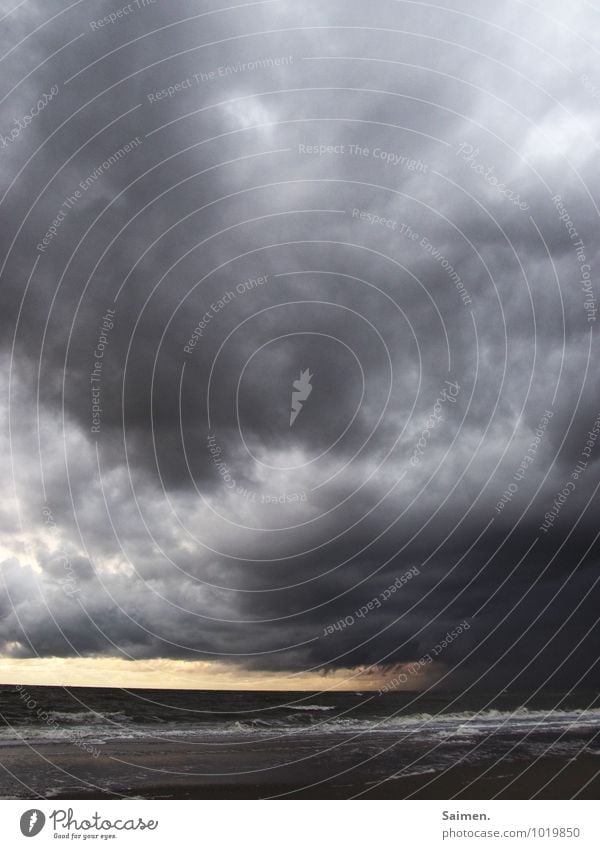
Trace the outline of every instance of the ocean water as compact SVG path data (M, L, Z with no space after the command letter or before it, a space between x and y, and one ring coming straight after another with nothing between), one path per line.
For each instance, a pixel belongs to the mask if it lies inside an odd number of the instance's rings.
M188 780L216 783L251 777L268 784L342 781L348 774L368 785L394 777L435 773L457 764L472 765L549 757L573 758L581 754L600 756L600 696L592 693L546 693L532 697L514 693L466 695L404 693L313 693L233 692L14 687L0 687L0 797L48 796L84 788L117 789L123 795L133 795L146 784ZM125 759L117 755L123 752L136 753Z

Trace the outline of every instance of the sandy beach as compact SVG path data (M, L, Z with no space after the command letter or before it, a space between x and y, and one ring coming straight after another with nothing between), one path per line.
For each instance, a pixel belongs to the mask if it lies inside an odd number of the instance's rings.
M224 798L304 798L461 799L598 798L600 791L600 758L584 754L576 758L546 757L535 760L492 761L474 766L453 766L445 770L422 770L407 768L402 775L393 769L394 751L386 751L358 763L343 746L328 754L329 738L306 743L273 740L269 745L241 740L223 746L206 743L190 745L148 741L107 743L98 757L60 743L42 743L35 750L22 746L6 746L2 751L4 768L16 777L12 785L15 795L23 796L29 781L35 775L35 787L46 786L45 798L160 798L199 799Z

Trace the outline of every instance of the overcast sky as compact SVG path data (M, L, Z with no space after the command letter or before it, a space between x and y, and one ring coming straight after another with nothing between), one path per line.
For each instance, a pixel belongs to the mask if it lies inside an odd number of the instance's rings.
M600 99L599 14L587 0L500 3L282 0L226 5L164 0L131 2L1 2L2 87L0 108L2 448L0 651L13 680L40 658L64 681L99 680L69 672L69 658L139 659L142 670L193 669L192 687L279 682L363 687L406 673L405 686L560 687L598 683L598 469L600 421L597 335Z

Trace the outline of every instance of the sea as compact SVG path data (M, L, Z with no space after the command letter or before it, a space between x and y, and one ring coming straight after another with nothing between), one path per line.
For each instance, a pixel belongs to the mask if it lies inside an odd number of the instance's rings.
M0 686L0 798L62 798L84 792L112 793L128 797L148 794L148 787L161 785L163 797L177 797L178 789L191 782L212 786L246 781L264 784L276 796L278 788L336 785L336 793L343 795L343 789L371 785L394 778L439 773L459 763L466 766L530 761L550 757L571 760L583 754L597 757L600 771L600 695L593 692L496 693L322 692L213 691Z

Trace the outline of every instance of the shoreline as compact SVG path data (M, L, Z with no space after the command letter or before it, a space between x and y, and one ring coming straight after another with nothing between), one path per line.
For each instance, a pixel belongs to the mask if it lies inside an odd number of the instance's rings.
M38 743L34 749L24 745L13 745L0 748L0 755L6 774L15 778L0 785L0 798L15 798L15 789L22 798L64 799L267 799L272 798L325 799L415 799L438 800L465 799L596 799L600 797L600 757L586 752L574 757L548 755L535 760L523 756L509 761L487 757L475 765L457 765L436 769L414 762L405 766L403 775L397 752L356 762L356 753L338 751L335 757L311 741L311 747L300 744L283 746L236 742L225 747L193 749L140 739L107 743L101 747L101 754L97 759L65 743Z
M207 784L186 781L154 785L123 792L124 796L146 799L216 800L220 799L253 800L282 798L293 799L391 799L452 800L489 800L493 798L508 800L530 800L534 798L554 800L576 799L593 800L600 798L600 760L592 756L582 756L574 759L548 757L531 764L525 761L513 762L509 764L454 767L445 772L393 777L379 781L359 781L344 785L324 783L312 788L305 785L258 783L249 781ZM116 787L114 793L55 795L48 797L55 800L113 799L120 796Z

